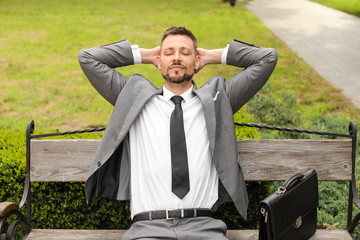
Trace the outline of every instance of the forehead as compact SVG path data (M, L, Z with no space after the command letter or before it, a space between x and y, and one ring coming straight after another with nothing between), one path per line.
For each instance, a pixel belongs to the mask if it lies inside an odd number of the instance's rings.
M168 49L177 49L186 48L191 50L195 50L194 47L193 42L190 37L189 37L185 35L168 35L163 41L161 46L163 50Z

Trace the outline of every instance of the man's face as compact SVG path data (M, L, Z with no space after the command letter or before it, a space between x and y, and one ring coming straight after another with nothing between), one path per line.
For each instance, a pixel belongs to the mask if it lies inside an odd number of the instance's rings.
M158 59L158 68L160 69L163 76L167 81L174 83L180 83L191 80L193 75L194 75L195 71L199 66L199 57L194 46L192 40L188 36L184 35L169 35L162 42L160 55Z

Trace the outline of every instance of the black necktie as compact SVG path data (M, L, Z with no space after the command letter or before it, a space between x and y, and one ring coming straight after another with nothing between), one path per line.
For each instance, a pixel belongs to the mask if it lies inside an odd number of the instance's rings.
M181 101L184 99L180 96L174 96L170 99L175 103L175 108L171 115L170 122L170 133L171 149L172 171L172 192L178 196L181 199L189 192L190 188L189 179L188 162L186 145L184 129L183 116L183 112L181 106Z

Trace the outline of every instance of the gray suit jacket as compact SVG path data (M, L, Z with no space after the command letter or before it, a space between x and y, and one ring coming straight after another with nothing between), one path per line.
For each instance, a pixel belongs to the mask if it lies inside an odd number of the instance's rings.
M130 163L128 133L131 126L149 99L157 94L161 94L162 90L157 87L143 76L137 73L127 78L113 68L135 64L134 63L130 44L125 40L93 49L82 50L79 55L79 61L82 69L91 83L102 96L113 105L114 109L90 170L85 186L85 190L87 201L96 197L103 197L121 200L130 200ZM277 52L273 49L261 48L235 40L230 43L227 59L227 64L245 68L226 82L222 76L214 76L198 89L194 87L193 91L200 99L203 106L213 160L220 180L219 193L219 198L213 209L216 210L223 202L232 200L240 214L246 219L248 199L245 183L238 156L233 115L253 96L259 91L269 78L277 62Z

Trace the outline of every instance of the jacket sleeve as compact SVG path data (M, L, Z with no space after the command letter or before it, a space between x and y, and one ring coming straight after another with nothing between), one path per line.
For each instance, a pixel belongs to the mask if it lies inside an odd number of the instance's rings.
M235 40L230 43L227 58L227 64L243 68L245 68L232 78L225 82L226 91L230 101L233 113L237 112L244 104L260 90L267 81L275 68L277 61L277 50L270 48L262 48L236 40Z
M129 41L123 40L118 42L95 48L81 50L78 56L78 59L81 67L86 76L96 90L109 102L114 105L119 94L128 80L129 79L114 69L116 68L135 64L131 48Z

